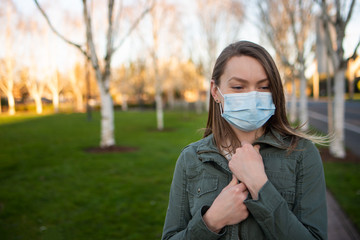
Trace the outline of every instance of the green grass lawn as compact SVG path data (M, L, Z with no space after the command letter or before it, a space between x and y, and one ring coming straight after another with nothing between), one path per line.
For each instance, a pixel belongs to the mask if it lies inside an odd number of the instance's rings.
M356 163L352 163L344 162L345 163L326 162L324 165L326 181L327 185L329 189L333 194L335 198L349 217L354 223L358 230L360 230L360 168L360 164Z
M134 147L139 147L138 151L130 153L119 153L97 154L86 153L83 149L99 145L99 115L95 115L93 121L87 122L85 114L63 114L40 117L28 116L0 116L0 239L155 239L160 238L168 200L168 193L176 160L182 148L187 144L202 137L197 130L205 126L206 116L187 113L165 113L165 132L156 132L156 117L154 112L116 112L116 140L118 145Z
M86 121L86 114L62 114L42 116L28 115L10 117L5 115L0 116L0 239L39 239L43 240L72 239L160 239L167 205L169 189L176 160L182 148L189 143L200 139L202 134L198 130L204 127L206 122L206 114L198 115L194 113L165 112L165 131L161 132L156 131L156 117L154 112L116 112L115 118L117 144L122 146L137 147L138 151L127 153L117 153L97 154L84 152L85 148L97 146L100 140L99 115L95 113L93 121ZM330 188L340 192L343 199L348 202L349 210L356 212L353 220L359 224L359 165L341 168L342 164L326 163L325 168L327 180Z

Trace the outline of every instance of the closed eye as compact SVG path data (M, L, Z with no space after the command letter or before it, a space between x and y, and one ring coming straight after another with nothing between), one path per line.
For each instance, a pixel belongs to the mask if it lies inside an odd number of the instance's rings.
M243 87L241 86L234 86L236 87L232 87L232 89L239 90L243 89Z
M268 90L269 88L269 86L260 86L262 87L258 87L263 90Z

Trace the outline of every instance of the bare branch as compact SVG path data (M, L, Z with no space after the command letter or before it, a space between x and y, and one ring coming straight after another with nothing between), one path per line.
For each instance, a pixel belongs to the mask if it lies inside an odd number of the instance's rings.
M355 0L353 0L350 6L347 16L344 17L346 18L345 21L344 26L346 27L351 18L353 10L355 4Z
M64 41L69 44L72 45L77 48L89 59L90 57L81 45L69 40L66 38L61 34L57 31L51 22L49 18L45 12L41 7L38 2L38 0L34 0L35 3L37 7L47 22L51 30L59 37Z
M132 25L128 30L126 34L124 36L119 42L113 49L113 53L114 52L124 43L126 39L134 30L140 22L145 16L148 13L152 10L155 4L154 0L153 2L152 0L152 4L144 10L141 14Z
M87 5L87 1L86 0L82 0L83 4L83 14L86 27L86 33L87 45L89 49L90 53L87 53L88 59L92 61L91 62L96 74L96 79L100 82L102 78L98 60L95 47L93 40L92 31L91 19L88 13Z
M328 15L327 11L327 7L326 0L320 0L316 1L320 5L320 9L321 8L323 13L323 17L324 21L328 21L327 22L332 24L334 27L336 24L336 22L332 20L332 18Z
M123 1L120 1L120 6L114 21L114 26L113 33L114 31L114 35L115 37L118 33L117 29L119 29L120 20L121 20L123 13L124 6L123 5Z
M359 48L360 44L360 39L357 44L351 57L347 58L349 59L347 60L354 59L358 56L357 53L357 49Z

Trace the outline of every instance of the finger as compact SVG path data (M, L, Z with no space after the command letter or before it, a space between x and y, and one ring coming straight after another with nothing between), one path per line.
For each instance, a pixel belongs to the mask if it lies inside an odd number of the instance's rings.
M238 184L238 187L241 192L247 191L247 188L245 184L241 182L242 183Z
M234 186L238 184L238 180L234 174L232 179L226 187L226 188Z
M259 154L260 152L259 153L260 148L260 145L255 145L254 148Z

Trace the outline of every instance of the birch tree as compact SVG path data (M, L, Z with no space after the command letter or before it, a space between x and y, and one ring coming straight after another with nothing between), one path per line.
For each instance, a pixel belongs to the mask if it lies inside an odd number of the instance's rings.
M80 63L76 63L74 67L71 71L69 78L69 82L74 96L76 104L75 103L76 109L76 111L81 112L85 111L84 110L84 105L83 90L85 90L85 73L86 69L84 69Z
M344 129L345 107L345 75L348 59L356 57L356 52L359 46L360 40L356 46L353 55L349 58L345 58L343 44L345 36L345 30L352 16L356 1L355 0L347 1L334 0L330 3L325 0L317 0L321 8L321 14L324 25L325 32L327 36L326 41L328 56L330 57L334 72L334 121L333 125L334 131L334 139L330 145L330 151L333 156L340 158L345 158L346 155L344 143L345 135ZM331 28L335 28L335 38L332 39Z
M218 53L222 48L237 39L240 28L244 15L244 10L243 1L239 0L224 0L220 1L216 0L196 0L197 8L197 14L202 38L201 45L204 46L204 52L201 56L201 61L204 65L205 77L209 86L213 67ZM207 100L210 96L210 87L208 87L207 94ZM208 109L208 101L206 101L206 109Z
M8 112L11 116L15 114L15 101L13 92L14 88L15 74L15 57L13 49L13 45L15 40L14 37L14 23L17 20L13 18L16 14L13 3L11 1L7 1L5 13L6 17L5 26L5 40L4 47L5 55L3 67L0 69L0 73L3 77L0 80L0 88L6 95L8 100L8 104L9 108Z
M175 18L176 11L175 10L175 5L171 4L164 0L155 0L153 9L150 13L152 28L152 45L150 53L152 59L154 79L155 83L155 99L156 107L157 129L161 131L164 129L164 120L163 111L164 105L162 97L164 76L160 73L159 56L160 44L161 44L160 40L165 40L164 33L169 34L171 31L170 27L172 22Z
M309 46L307 52L306 45L309 41L309 35L312 28L313 17L312 16L313 0L305 0L301 1L297 0L282 0L282 3L288 16L290 20L291 26L291 33L293 40L293 44L296 50L296 61L300 79L300 123L304 125L302 125L303 130L308 130L309 128L308 104L306 92L307 84L307 80L305 76L306 65L305 61L309 55L312 43L308 44Z
M264 19L263 24L267 30L267 37L276 51L280 56L281 61L283 65L290 68L300 80L300 120L303 130L308 130L309 127L308 122L309 118L308 113L306 89L307 87L307 80L305 76L306 64L306 60L310 52L312 44L310 36L310 33L312 29L312 23L313 19L311 14L313 6L313 2L309 0L300 1L296 0L282 0L281 2L272 0L265 1L259 1L258 4L260 6L262 19ZM290 121L294 122L295 117L296 101L295 80L293 77L292 84L292 92L290 114Z
M119 23L121 17L123 7L123 3L121 0L119 4L119 10L117 16L114 11L115 0L108 0L107 5L107 22L105 54L101 61L99 53L96 49L95 45L91 14L89 10L89 2L86 0L82 0L83 6L83 16L85 24L85 29L86 41L89 47L89 51L86 50L86 44L81 45L70 40L60 33L57 30L50 20L48 16L38 3L38 0L34 0L36 5L46 20L52 31L67 43L77 48L86 58L90 60L95 73L100 94L101 102L101 134L100 147L109 147L115 145L114 130L114 115L113 102L110 93L111 64L113 55L125 41L125 40L136 27L143 17L147 14L151 7L152 6L146 6L139 16L131 23L129 28L125 30L121 39L117 39L117 33L120 26Z
M60 78L58 70L55 70L51 73L46 85L48 89L49 89L52 95L52 103L53 101L54 112L57 113L59 112L59 97L60 93L63 89L64 85L62 81L60 81Z
M288 74L285 75L287 81L290 78L292 90L290 100L290 122L294 123L297 119L297 106L296 85L295 81L298 76L298 74L294 64L295 58L289 43L288 34L288 30L291 24L289 19L286 13L283 8L279 7L278 2L273 0L269 0L265 1L258 1L257 3L261 20L257 27L264 33L264 35L275 51L280 64L281 64L283 70L289 69Z
M30 95L33 99L35 103L36 111L37 114L41 114L43 113L42 102L42 98L46 84L45 80L46 76L42 76L42 74L38 71L36 66L33 64L30 68L26 69L23 70L21 74L26 86Z

